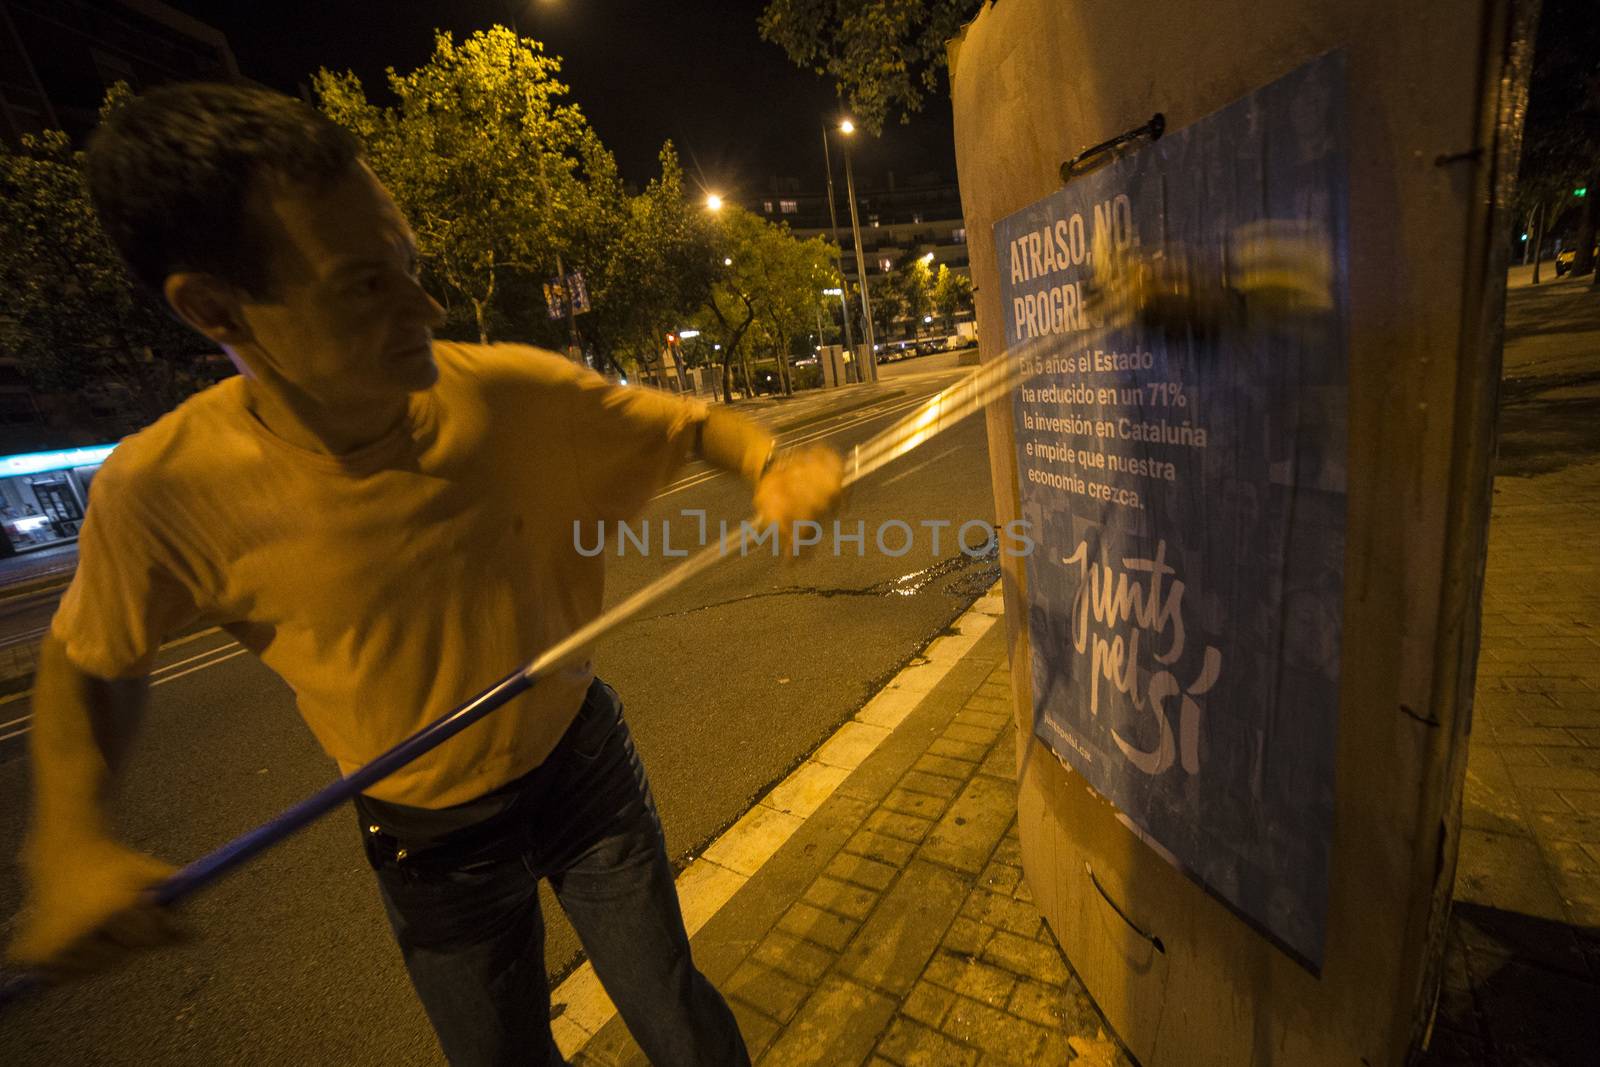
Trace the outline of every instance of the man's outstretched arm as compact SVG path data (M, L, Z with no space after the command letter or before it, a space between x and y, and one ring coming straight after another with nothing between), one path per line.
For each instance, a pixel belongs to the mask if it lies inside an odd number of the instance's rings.
M48 634L41 646L32 703L33 723L30 739L35 800L32 822L21 860L27 883L27 902L6 955L14 962L59 974L80 973L108 965L128 949L170 941L175 932L168 914L147 899L144 892L174 871L168 865L118 844L112 837L106 808L114 777L137 730L148 688L146 679L108 680L86 674L71 661L62 642Z
M832 513L840 505L843 470L842 459L835 450L819 444L779 453L775 439L757 424L733 412L712 407L698 429L697 453L710 464L741 476L754 490L754 505L760 525L776 523L782 537L789 537L794 522L815 520Z

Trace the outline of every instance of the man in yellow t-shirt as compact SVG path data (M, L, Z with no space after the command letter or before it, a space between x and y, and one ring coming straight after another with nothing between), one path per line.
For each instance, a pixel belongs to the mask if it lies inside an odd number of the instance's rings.
M9 951L13 959L64 974L165 937L165 918L142 895L171 869L111 840L102 798L146 691L144 679L165 635L201 619L218 622L289 683L308 726L347 773L599 614L603 559L577 551L576 527L635 515L682 462L695 455L750 482L761 518L783 524L824 514L839 498L840 461L825 449L774 457L772 437L738 416L654 392L620 388L537 349L432 342L442 311L418 284L413 234L348 134L297 101L258 89L193 85L156 90L120 109L90 145L89 180L101 221L139 279L162 294L176 315L225 349L240 371L121 444L97 476L76 572L42 650L34 697L35 820L25 853L31 904ZM654 1063L748 1063L733 1015L692 963L653 800L615 696L584 657L374 787L356 802L364 843L413 983L452 1063L562 1062L550 1035L537 881L548 877L624 1020Z

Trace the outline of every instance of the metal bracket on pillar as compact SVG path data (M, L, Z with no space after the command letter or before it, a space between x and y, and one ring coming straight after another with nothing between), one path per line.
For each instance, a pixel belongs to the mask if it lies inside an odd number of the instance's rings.
M1143 139L1154 141L1160 139L1165 129L1165 115L1158 112L1145 124L1083 150L1075 156L1061 164L1059 173L1063 185L1120 157L1130 143Z
M1142 928L1132 920L1120 905L1112 899L1098 879L1090 864L1086 860L1085 869L1093 886L1102 898L1134 933L1151 944L1161 954L1165 954L1164 944L1158 936Z

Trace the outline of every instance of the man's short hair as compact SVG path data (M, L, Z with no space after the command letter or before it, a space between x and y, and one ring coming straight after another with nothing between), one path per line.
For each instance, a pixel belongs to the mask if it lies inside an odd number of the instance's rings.
M92 137L86 154L89 192L102 226L138 281L159 295L169 274L181 271L210 272L258 299L271 295L270 248L252 209L252 197L279 184L318 187L344 174L362 153L356 137L303 102L266 89L218 83L193 83L157 88L118 108Z

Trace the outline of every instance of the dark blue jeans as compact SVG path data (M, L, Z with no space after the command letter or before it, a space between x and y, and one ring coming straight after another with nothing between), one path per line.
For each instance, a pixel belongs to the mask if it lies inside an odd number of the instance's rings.
M384 818L358 804L368 851L407 970L449 1060L453 1065L564 1064L551 1033L538 880L548 877L601 982L650 1063L661 1065L749 1065L746 1048L728 1005L693 964L655 804L615 692L596 680L577 719L545 763L515 785L515 801L491 819L408 847L406 836L370 820Z

